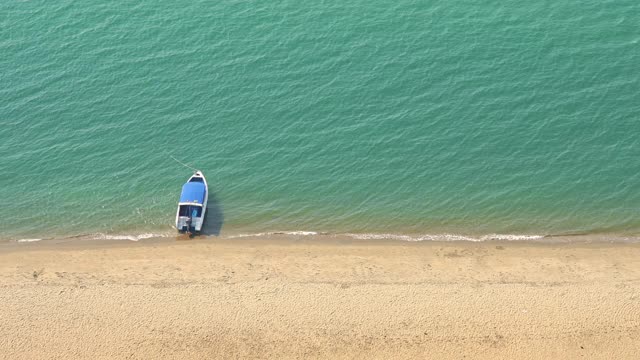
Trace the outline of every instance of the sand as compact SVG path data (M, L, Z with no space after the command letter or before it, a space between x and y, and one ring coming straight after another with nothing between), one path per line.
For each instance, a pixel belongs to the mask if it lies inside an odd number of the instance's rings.
M640 244L545 244L514 242L422 242L350 241L328 237L321 238L287 237L232 239L207 238L188 241L148 241L133 243L12 244L0 246L0 359L190 359L231 358L494 359L637 359L640 355Z

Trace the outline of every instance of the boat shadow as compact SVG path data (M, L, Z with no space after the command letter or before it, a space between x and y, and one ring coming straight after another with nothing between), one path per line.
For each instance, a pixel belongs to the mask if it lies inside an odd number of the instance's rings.
M208 199L207 208L201 234L206 235L211 235L218 236L220 235L224 220L224 217L221 205L215 194L210 194Z

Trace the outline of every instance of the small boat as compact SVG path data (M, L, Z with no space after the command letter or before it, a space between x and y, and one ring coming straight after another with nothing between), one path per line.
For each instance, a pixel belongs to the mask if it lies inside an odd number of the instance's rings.
M183 186L176 215L176 227L180 233L198 233L202 230L206 209L208 197L208 186L205 178L201 171L196 171Z

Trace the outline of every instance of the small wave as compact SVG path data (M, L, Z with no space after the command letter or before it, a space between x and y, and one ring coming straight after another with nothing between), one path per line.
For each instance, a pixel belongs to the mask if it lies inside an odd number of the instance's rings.
M546 238L548 236L540 235L523 235L503 234L495 234L491 235L486 235L479 238L484 241L489 240L497 240L518 241L525 241L538 240Z
M123 234L119 235L101 234L96 234L89 239L93 240L122 240L137 241L145 239L154 238L160 238L169 237L169 234L146 233L135 235L129 235Z
M331 233L312 231L274 231L270 232L248 233L227 236L227 238L235 238L260 237L278 235L305 236L328 235L335 237L347 237L358 240L394 240L414 242L425 241L469 241L473 242L492 241L533 241L543 239L547 237L543 235L505 234L492 234L474 237L465 235L455 234L423 234L415 235L384 233Z
M344 235L348 236L354 239L363 240L396 240L416 242L417 241L481 241L483 239L453 234L435 234L413 235L390 234L365 233L361 234L349 233Z
M318 235L318 233L313 231L289 231L287 232L279 232L279 234L292 235L310 236L311 235Z
M43 240L39 238L27 238L25 239L19 239L15 241L19 243L24 243L37 242Z
M259 237L277 235L307 236L321 235L325 233L320 233L313 231L275 231L271 232L251 233L246 233L228 236L227 238L234 238L255 237Z
M364 240L396 240L416 242L421 241L469 241L476 242L496 240L517 241L530 241L543 239L546 236L540 235L526 235L504 234L493 234L476 237L454 234L431 234L413 235L391 234L366 234L356 234L350 233L345 235L355 239Z

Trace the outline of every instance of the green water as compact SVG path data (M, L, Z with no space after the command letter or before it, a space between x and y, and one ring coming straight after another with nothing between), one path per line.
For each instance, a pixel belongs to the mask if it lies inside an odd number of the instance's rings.
M278 231L320 231L333 233L408 234L549 234L604 233L640 236L640 71L640 3L631 0L535 2L519 1L360 1L338 2L296 1L122 1L54 1L6 1L0 4L0 238L11 239L100 234L171 233L180 188L191 172L171 159L169 154L202 170L207 177L220 234Z

